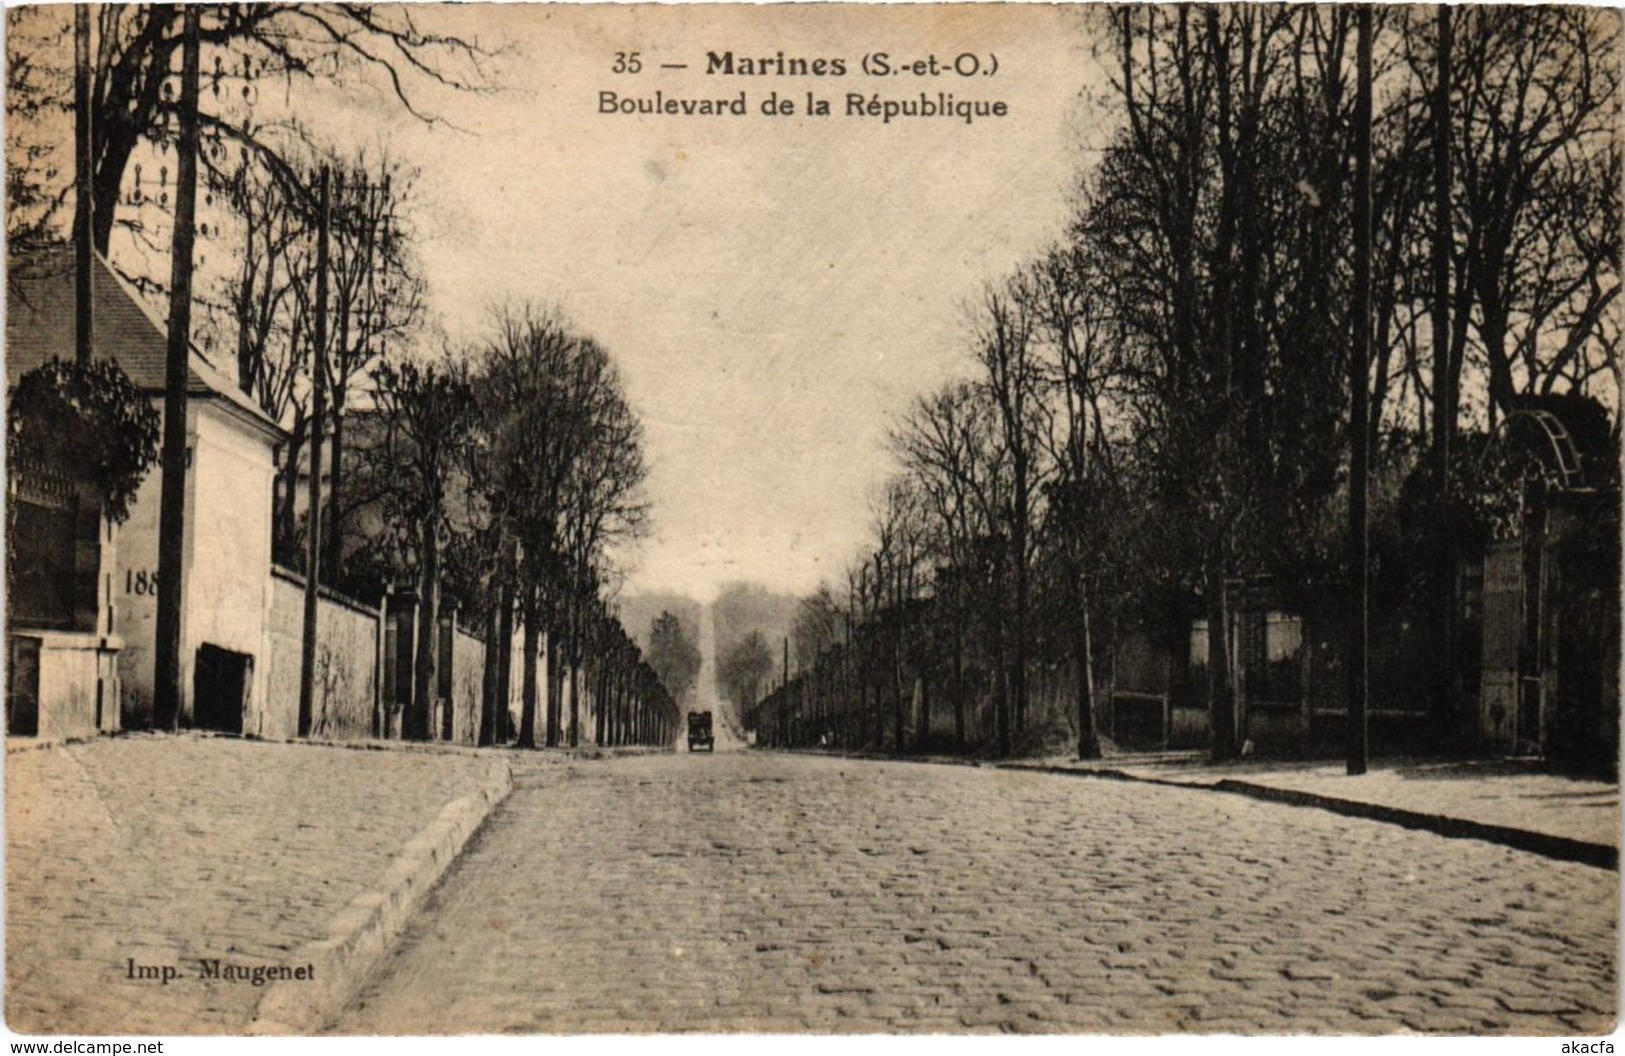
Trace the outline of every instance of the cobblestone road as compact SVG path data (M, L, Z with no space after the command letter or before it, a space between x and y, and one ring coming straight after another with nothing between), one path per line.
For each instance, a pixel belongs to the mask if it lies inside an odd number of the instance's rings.
M1450 1032L1596 1034L1614 1021L1617 874L1491 846L1216 793L953 767L722 753L549 767L521 775L515 792L439 890L392 958L335 1027L355 1033L694 1031Z

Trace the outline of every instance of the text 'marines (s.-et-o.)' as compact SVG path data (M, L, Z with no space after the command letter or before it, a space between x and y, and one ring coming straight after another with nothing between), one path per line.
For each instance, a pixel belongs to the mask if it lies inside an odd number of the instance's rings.
M970 126L979 120L1009 117L1011 109L1005 99L988 97L977 91L975 81L996 76L1001 68L997 53L967 50L948 55L929 52L914 55L872 50L859 56L745 52L725 49L706 51L698 61L656 61L641 51L614 52L608 67L616 77L654 76L662 80L654 90L599 89L595 109L600 115L710 118L760 116L766 117L851 118L888 124L922 120L959 122ZM718 93L711 85L697 92L676 79L695 70L709 78L758 79L812 79L824 82L846 78L883 79L900 87L912 81L905 91L866 90L833 92L770 90L764 93L743 89ZM930 82L923 90L915 86L921 81Z

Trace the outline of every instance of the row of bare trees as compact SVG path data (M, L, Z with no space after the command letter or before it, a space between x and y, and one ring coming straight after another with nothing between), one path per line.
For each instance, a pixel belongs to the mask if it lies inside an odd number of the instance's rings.
M594 740L670 735L676 712L671 696L613 614L614 546L643 532L646 519L642 427L607 349L575 330L563 314L526 305L495 310L484 342L435 357L383 357L367 375L366 402L354 411L354 469L343 481L332 479L332 503L353 513L342 552L351 587L374 594L391 585L409 585L418 596L418 641L432 641L445 591L457 598L461 620L486 638L487 671L479 743L497 743L514 733L521 748L580 743L590 717ZM429 739L434 651L419 649L413 674L413 708L403 719L404 736ZM514 638L520 638L520 714L517 731L506 730Z
M1013 276L988 286L970 312L971 372L919 398L893 431L901 471L877 504L872 545L840 589L808 597L796 633L799 674L755 715L771 741L909 750L931 744L933 689L949 698L954 744L1011 754L1068 736L1085 756L1097 753L1098 663L1124 628L1151 629L1181 652L1195 616L1209 627L1206 695L1215 755L1235 754L1234 684L1225 637L1236 582L1265 575L1309 590L1343 582L1349 571L1340 528L1348 498L1355 118L1353 8L1237 5L1126 7L1100 12L1094 28L1110 88L1098 105L1110 138L1081 182L1079 210L1054 248ZM1617 474L1619 363L1619 18L1613 13L1554 7L1393 8L1377 12L1372 140L1374 244L1370 431L1377 598L1435 626L1442 608L1428 600L1451 575L1435 556L1483 543L1497 487L1477 459L1498 420L1532 404L1609 422L1596 465ZM1448 716L1462 688L1440 685L1433 706Z
M202 321L192 338L289 437L282 446L273 529L275 560L353 593L376 595L390 585L414 588L421 601L417 638L432 641L442 591L455 592L466 620L487 634L489 663L480 742L506 740L509 661L517 619L524 639L519 744L558 744L582 736L581 702L591 700L599 743L670 737L675 719L671 697L612 613L615 543L642 530L643 435L609 352L556 312L521 306L493 312L488 336L465 349L435 339L415 250L415 171L389 155L333 145L342 137L305 120L301 103L334 88L378 91L427 124L454 94L488 92L489 45L432 28L445 20L401 7L267 3L197 8L201 56L199 234L192 287ZM92 241L96 251L157 298L170 294L152 258L165 255L178 183L179 85L175 64L186 36L182 8L161 3L97 7L90 67ZM73 109L70 16L57 8L8 10L8 232L14 257L32 245L60 240ZM404 733L429 738L435 649L419 648ZM548 679L539 679L538 653L545 636Z

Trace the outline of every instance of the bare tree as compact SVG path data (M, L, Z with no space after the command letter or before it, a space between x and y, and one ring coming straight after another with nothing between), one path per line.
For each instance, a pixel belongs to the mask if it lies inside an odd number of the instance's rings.
M1619 19L1617 13L1579 8L1463 8L1453 34L1454 159L1458 280L1470 287L1476 310L1457 313L1455 341L1461 344L1463 328L1474 323L1494 409L1505 414L1520 393L1583 392L1599 378L1613 383L1618 356L1604 329L1619 289Z
M826 583L799 601L791 633L791 642L797 668L801 670L811 669L825 653L839 644L842 638L846 614Z
M626 401L618 373L603 347L574 333L560 313L525 307L498 310L494 319L497 335L488 343L482 367L488 471L484 483L492 509L504 525L504 534L519 546L515 572L525 630L520 745L535 747L538 685L535 658L543 627L548 629L550 659L557 659L558 635L569 630L571 588L588 592L598 583L596 562L608 541L639 529L645 512L637 493L642 481L641 428ZM557 744L559 733L554 687L548 687L546 743Z
M1059 247L1050 251L1034 268L1026 290L1032 301L1038 336L1052 358L1047 365L1050 397L1058 409L1056 426L1043 435L1054 472L1050 482L1046 533L1057 542L1072 589L1071 606L1079 758L1099 758L1100 752L1094 698L1091 571L1103 564L1099 540L1101 523L1123 513L1107 509L1099 500L1106 494L1099 478L1108 473L1111 448L1107 438L1107 400L1115 379L1115 365L1109 353L1106 308L1084 253Z
M36 54L12 46L6 57L6 237L11 255L50 242L53 227L52 218L72 189L65 175L65 165L56 158L61 145L41 134L38 126L50 116L63 114L72 96L71 73L65 69L53 69ZM14 7L7 10L8 37L14 34L26 8ZM59 117L55 129L67 124Z
M202 66L207 84L200 120L211 143L208 154L224 156L224 143L235 142L277 163L281 147L260 135L243 118L257 85L278 77L291 82L373 83L390 92L407 112L431 124L444 121L421 101L438 90L487 91L485 63L492 53L477 40L428 28L434 17L399 5L267 3L210 6L201 17ZM94 242L104 256L108 251L127 168L142 145L171 142L176 102L170 81L181 43L181 8L168 4L121 4L98 7L93 97L94 128ZM35 7L8 11L11 55L26 50L43 62L67 36L65 8ZM22 86L45 97L42 116L65 110L72 100L61 77L38 77ZM40 159L17 158L8 151L8 166ZM295 126L278 123L284 134Z
M1288 195L1276 190L1283 166L1272 163L1271 151L1279 142L1271 126L1290 57L1299 53L1290 37L1291 8L1257 6L1244 8L1122 8L1109 13L1118 39L1113 86L1127 117L1126 127L1095 176L1089 205L1075 235L1110 264L1105 292L1124 344L1124 366L1141 460L1155 468L1161 497L1186 550L1196 555L1208 621L1208 678L1213 754L1221 760L1235 755L1234 686L1228 660L1229 584L1247 536L1241 525L1262 506L1276 467L1290 467L1291 456L1267 432L1271 394L1289 387L1274 374L1281 363L1267 323L1287 303L1288 291L1274 286L1274 261L1294 255L1277 244L1288 218L1273 215L1272 206L1315 200L1320 191Z
M431 698L442 552L451 528L451 491L453 478L463 463L476 421L476 406L465 368L457 364L419 366L409 361L383 362L374 369L374 399L385 436L376 450L382 461L373 474L387 483L384 490L386 513L415 551L420 597L413 689L413 711L403 721L403 735L410 739L431 740Z
M916 617L915 606L926 539L925 507L918 486L906 473L888 480L872 503L872 526L877 546L872 556L879 617L877 628L886 662L893 717L892 749L900 754L905 748L905 699L913 682L906 672L919 669L919 652L914 637ZM883 731L877 712L877 735Z
M979 544L995 535L1003 496L1008 487L1008 462L996 439L995 415L981 388L971 382L954 382L917 401L891 436L906 472L915 480L930 511L928 543L936 559L935 592L937 618L948 622L952 670L951 694L957 744L966 744L965 661L968 641L977 623L975 613L996 610L996 603L979 589L983 578L976 566L986 548Z
M647 660L676 702L683 703L693 688L701 666L702 659L697 645L676 615L664 610L651 624Z
M1031 573L1035 536L1034 527L1041 510L1044 483L1050 471L1040 438L1045 430L1044 382L1036 343L1030 297L1014 281L1003 288L988 286L972 322L975 352L982 371L979 381L995 411L998 443L1009 463L1009 487L997 509L998 527L1005 544L1004 562L1013 583L1009 629L1010 651L1000 684L996 719L1000 753L1008 756L1012 748L1012 730L1024 730L1028 707L1028 654L1030 637ZM1008 698L1001 689L1008 683Z
M327 390L331 397L329 450L330 512L322 521L325 539L324 575L331 581L341 581L346 522L356 502L345 487L346 415L357 384L366 378L369 368L386 354L390 343L405 344L423 319L423 286L412 252L412 236L404 218L410 207L411 171L385 158L373 163L362 153L342 167L333 201L329 300L331 345L323 360L328 370Z
M573 459L564 487L560 537L564 560L564 580L557 586L561 596L559 625L567 645L570 674L570 733L572 745L579 739L580 678L592 615L608 575L608 549L617 543L642 534L646 527L648 509L641 490L647 473L643 457L642 424L626 400L619 374L605 349L590 339L581 339L577 354L583 368L574 394L585 422L585 440Z
M743 710L752 706L761 699L774 666L773 654L761 632L753 629L726 650L718 660L718 676L726 693Z

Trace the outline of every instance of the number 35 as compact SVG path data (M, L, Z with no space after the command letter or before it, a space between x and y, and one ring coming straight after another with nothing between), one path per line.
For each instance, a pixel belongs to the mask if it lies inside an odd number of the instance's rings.
M616 52L611 72L619 74L638 74L641 70L641 60L639 52Z

